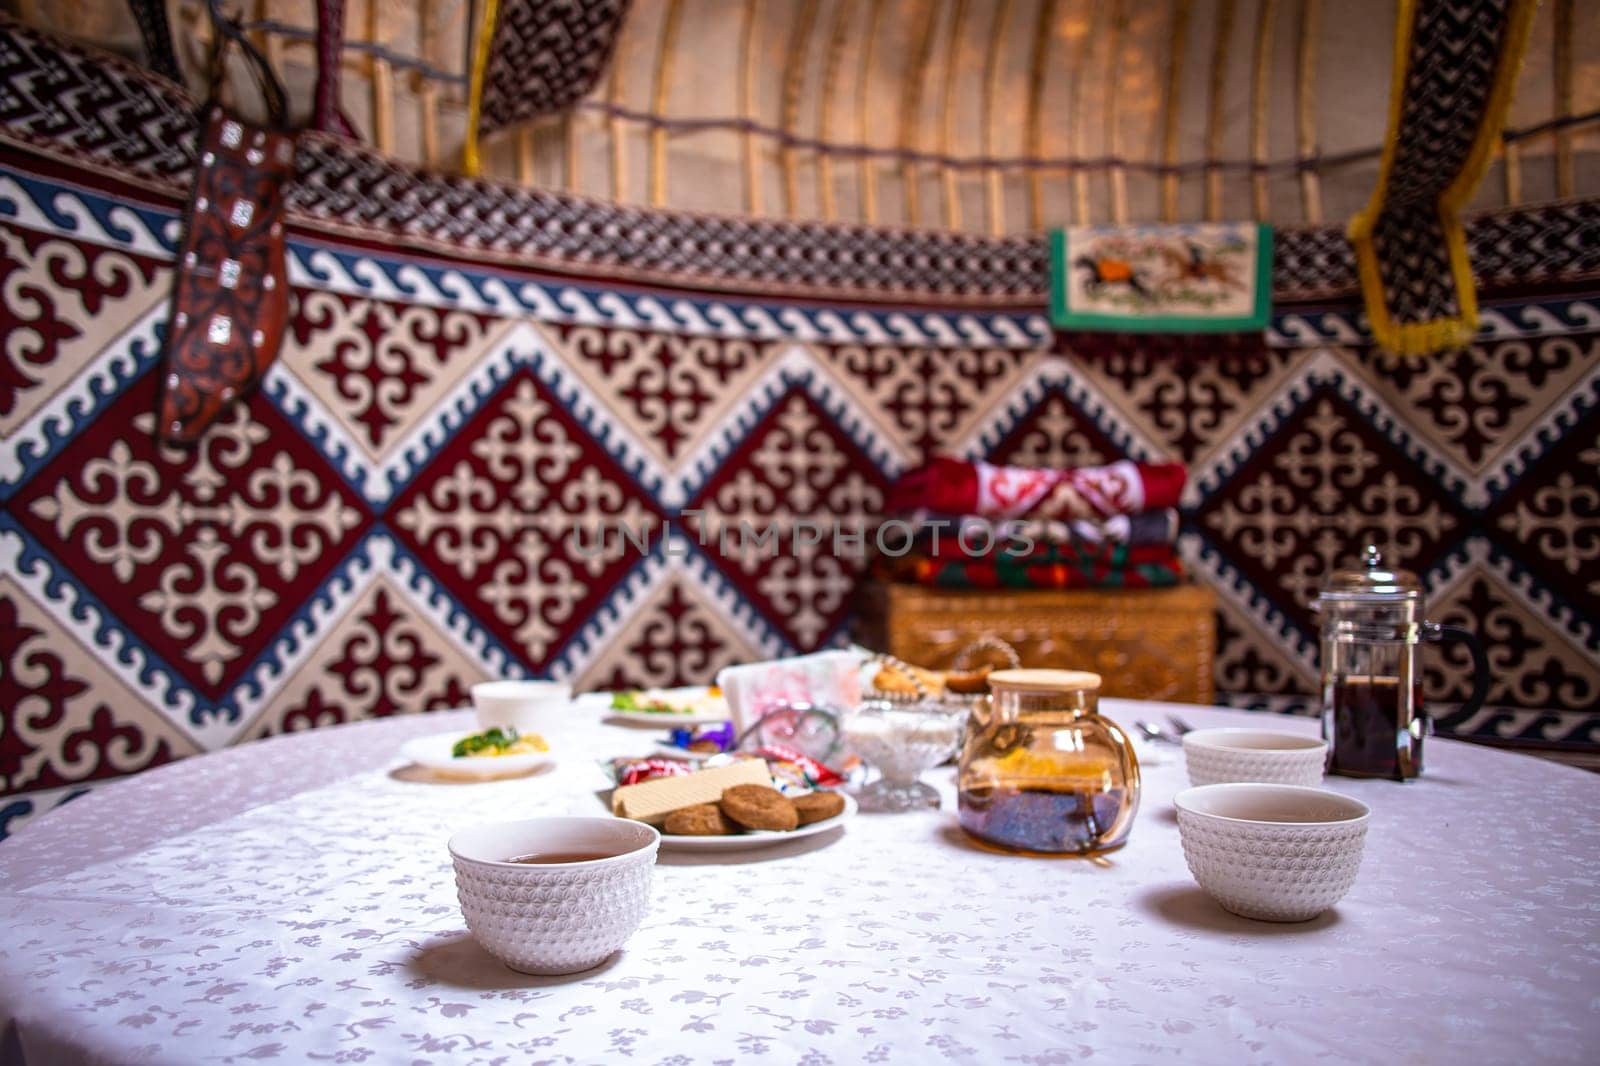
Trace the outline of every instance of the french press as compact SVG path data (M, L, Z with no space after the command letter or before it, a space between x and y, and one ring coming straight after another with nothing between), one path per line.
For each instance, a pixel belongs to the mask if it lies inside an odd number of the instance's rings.
M1423 702L1419 644L1458 640L1468 645L1474 663L1474 691L1462 714L1474 713L1486 699L1489 677L1484 649L1471 631L1423 620L1423 591L1414 573L1385 567L1377 546L1368 545L1358 567L1333 571L1313 607L1321 616L1322 733L1330 748L1328 772L1349 776L1411 779L1422 772L1422 742L1428 724Z

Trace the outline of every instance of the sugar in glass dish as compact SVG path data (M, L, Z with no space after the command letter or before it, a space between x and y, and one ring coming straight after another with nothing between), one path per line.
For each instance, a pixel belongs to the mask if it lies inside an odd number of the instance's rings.
M852 751L881 774L856 795L862 812L897 812L940 807L940 798L937 790L919 780L922 773L952 757L959 745L966 725L967 711L934 700L905 705L869 699L842 719L843 740Z

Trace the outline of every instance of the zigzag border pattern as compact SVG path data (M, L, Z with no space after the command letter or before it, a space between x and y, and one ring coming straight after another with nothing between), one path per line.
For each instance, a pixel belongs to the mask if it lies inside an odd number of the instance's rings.
M1554 590L1535 577L1489 535L1474 533L1465 537L1421 576L1425 587L1434 595L1454 584L1474 565L1480 566L1502 580L1506 589L1514 593L1528 612L1563 633L1577 645L1592 654L1600 656L1600 631L1594 620L1581 615L1572 605L1558 598Z
M878 343L927 347L992 347L1022 349L1048 347L1053 333L1045 315L1034 313L929 312L889 308L842 313L831 308L753 299L674 296L646 291L624 293L596 285L545 282L502 269L430 266L403 256L339 251L314 239L292 234L287 255L292 284L351 295L559 323L589 324L707 336L826 343ZM76 188L69 194L0 166L0 214L23 226L169 260L174 253L180 223L176 214L146 207L136 210L91 190ZM1538 302L1500 301L1484 306L1482 336L1486 339L1547 336L1593 330L1600 321L1600 308L1591 297ZM1276 313L1266 336L1269 347L1284 348L1371 344L1363 313L1347 310L1301 311L1290 308Z
M1184 497L1187 506L1221 489L1256 452L1321 389L1330 388L1356 411L1377 433L1413 461L1444 490L1460 494L1469 507L1480 507L1488 500L1481 479L1475 480L1403 428L1402 422L1385 400L1366 389L1363 381L1330 352L1320 352L1279 385L1257 408L1245 425L1214 449L1211 464L1204 470L1193 471Z
M1038 362L1031 373L1023 376L991 407L989 415L971 431L965 441L959 442L953 450L969 459L981 459L997 446L1012 429L1052 393L1060 393L1077 409L1088 415L1094 427L1131 458L1147 461L1160 453L1160 449L1120 417L1113 405L1095 397L1094 392L1068 361L1063 359L1043 359Z
M0 564L36 602L85 646L96 649L97 658L161 715L204 748L208 731L204 729L198 700L181 676L142 642L107 609L104 604L19 526L11 515L0 513Z
M793 653L793 648L738 591L695 541L670 528L619 582L585 625L578 629L551 660L550 677L559 678L578 676L593 660L597 649L623 628L648 600L651 593L674 576L686 578L703 594L704 601L721 615L726 622L750 636L759 653L772 657Z
M1512 481L1524 473L1561 441L1561 435L1573 428L1600 404L1600 362L1597 362L1586 381L1570 390L1568 396L1527 429L1518 441L1503 450L1503 460L1494 471L1486 473L1482 480L1490 506L1510 490Z
M1284 642L1284 650L1314 669L1318 653L1316 635L1306 633L1232 563L1231 559L1192 523L1186 522L1178 543L1181 558L1192 574L1203 572L1207 575L1207 582L1264 631Z
M0 500L7 499L60 451L80 430L158 362L169 304L163 301L132 324L9 436L0 436Z

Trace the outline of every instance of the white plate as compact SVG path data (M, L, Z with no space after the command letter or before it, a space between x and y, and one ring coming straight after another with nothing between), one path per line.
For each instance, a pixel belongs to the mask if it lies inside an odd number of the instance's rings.
M845 808L839 815L786 832L768 831L749 831L740 835L720 836L676 836L662 833L660 846L664 850L684 852L715 852L751 850L771 847L825 832L839 825L857 813L858 805L854 797L846 793L840 793L845 802Z
M606 717L615 721L656 726L663 729L668 729L691 725L715 724L729 720L729 714L676 714L660 712L614 710L608 707L605 712Z
M603 713L609 718L616 721L657 726L667 729L690 725L717 724L730 719L730 711L705 712L680 714L650 711L626 711L613 709L610 705L611 695L604 694ZM669 700L697 701L704 698L707 692L707 686L687 686L673 689L650 690Z
M445 775L464 778L494 778L531 773L553 763L550 753L533 753L488 757L472 757L454 758L451 753L456 742L473 733L462 731L414 738L401 747L400 754L416 764Z

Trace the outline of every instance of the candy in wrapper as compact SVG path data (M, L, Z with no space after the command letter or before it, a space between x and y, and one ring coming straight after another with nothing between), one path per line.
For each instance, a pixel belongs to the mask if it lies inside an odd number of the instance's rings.
M752 754L766 759L775 779L780 782L793 784L804 790L808 790L820 787L832 787L845 783L845 778L835 771L793 748L777 745L765 745Z
M695 767L686 761L668 758L614 760L613 769L618 786L627 786L662 777L686 775L694 771Z
M736 739L734 730L731 722L724 722L718 725L697 730L690 728L672 729L670 742L673 746L698 753L718 753L730 751L735 745Z

